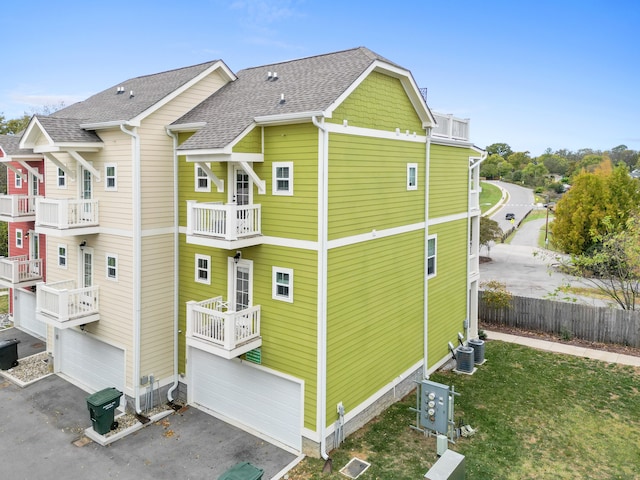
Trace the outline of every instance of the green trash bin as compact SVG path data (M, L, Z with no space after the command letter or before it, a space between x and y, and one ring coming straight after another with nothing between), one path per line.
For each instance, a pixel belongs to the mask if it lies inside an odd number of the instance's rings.
M261 480L264 472L264 470L258 468L247 462L243 462L235 465L218 478L218 480Z
M86 398L88 410L89 410L93 428L96 432L102 435L117 427L117 423L114 420L116 406L119 406L119 399L124 394L115 388L111 387L102 390L91 395Z

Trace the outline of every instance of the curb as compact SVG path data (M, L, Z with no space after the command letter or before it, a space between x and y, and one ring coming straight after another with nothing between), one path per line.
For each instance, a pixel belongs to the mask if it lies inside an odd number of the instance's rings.
M91 427L84 430L84 435L101 446L106 446L122 438L135 432L172 414L176 412L172 410L167 410L149 417L149 422L143 424L139 421L134 425L115 434L111 435L106 434L102 435L98 433ZM116 420L126 414L122 413L113 419Z

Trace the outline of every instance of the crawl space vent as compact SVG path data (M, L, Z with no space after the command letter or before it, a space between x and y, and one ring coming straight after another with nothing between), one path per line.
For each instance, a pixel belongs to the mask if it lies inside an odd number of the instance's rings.
M349 461L347 465L340 470L340 473L352 479L356 479L369 468L370 464L360 459L354 457Z

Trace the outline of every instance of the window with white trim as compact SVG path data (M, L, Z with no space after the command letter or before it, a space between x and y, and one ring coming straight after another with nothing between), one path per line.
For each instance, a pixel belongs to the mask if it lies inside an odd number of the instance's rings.
M273 266L272 269L272 298L274 299L292 303L293 301L293 270L291 269Z
M66 179L66 175L65 171L58 167L57 170L57 187L61 189L66 189L67 184Z
M211 282L210 275L211 257L205 255L195 254L195 281L199 283L203 283L209 285Z
M195 192L211 192L210 180L206 172L200 166L196 164L195 167Z
M105 190L110 191L117 191L117 164L110 163L105 165Z
M427 278L430 278L436 276L436 267L437 245L437 236L430 236L427 240Z
M408 163L407 166L407 190L417 190L417 181L418 163Z
M113 280L118 280L118 256L114 254L106 254L106 278Z
M21 172L22 174L22 169L15 169L17 170L15 173L15 188L22 188L22 179Z
M57 248L57 261L58 267L66 269L67 267L67 245L58 245Z
M272 195L293 196L293 162L274 162L272 168Z
M23 248L23 230L21 229L16 229L15 232L15 244L17 248Z

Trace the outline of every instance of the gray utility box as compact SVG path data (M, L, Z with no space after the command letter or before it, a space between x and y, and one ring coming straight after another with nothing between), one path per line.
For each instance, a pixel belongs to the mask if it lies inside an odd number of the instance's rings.
M449 386L431 381L427 380L422 380L421 386L420 422L422 426L432 431L447 435L449 427L449 407L450 403Z
M465 480L465 456L451 450L447 450L427 472L424 477L427 480Z

